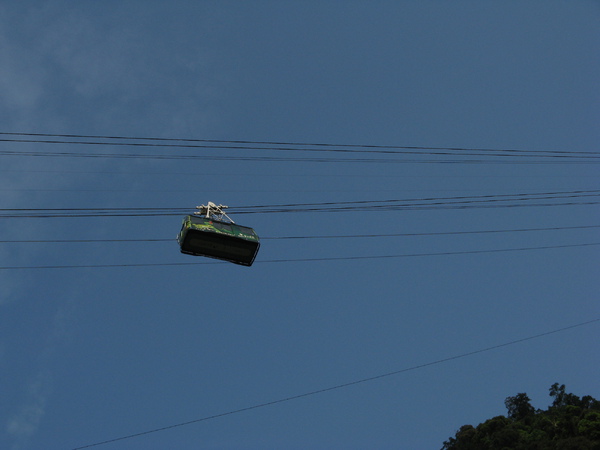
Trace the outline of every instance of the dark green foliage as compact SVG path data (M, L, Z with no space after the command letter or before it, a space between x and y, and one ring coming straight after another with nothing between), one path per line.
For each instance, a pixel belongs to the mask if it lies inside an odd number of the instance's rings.
M476 427L465 425L458 430L455 436L444 442L442 450L600 450L600 402L590 396L579 397L565 391L565 385L554 383L550 389L550 395L554 400L547 410L535 410L526 394L520 393L513 397L506 397L505 404L508 411L507 417L499 416L487 420Z
M528 396L524 393L520 393L513 397L508 397L505 401L505 405L508 411L508 417L512 419L522 420L526 417L534 414L535 410L531 404Z

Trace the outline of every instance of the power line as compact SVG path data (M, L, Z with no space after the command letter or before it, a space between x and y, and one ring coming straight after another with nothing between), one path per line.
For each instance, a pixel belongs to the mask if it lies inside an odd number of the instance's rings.
M198 177L198 172L183 171L169 172L162 171L154 172L145 171L115 170L76 170L54 169L10 169L0 168L0 173L42 173L85 174L113 174L162 175L166 176L175 175L180 175ZM227 176L246 177L270 177L335 178L355 178L359 176L362 178L397 178L398 175L382 174L364 174L366 173L354 174L342 173L328 174L306 173L301 174L297 173L293 174L287 173L254 173L245 171L243 172L228 172ZM409 175L402 175L403 178L484 178L488 179L501 178L551 178L555 179L560 178L592 178L596 180L597 176L580 174L576 175L533 175L529 174L525 175L512 174L502 175L484 175L468 174L458 175L440 174L434 175L413 174ZM223 177L223 173L208 173L203 175L203 178L210 177ZM469 189L454 189L464 191ZM421 191L424 189L414 189Z
M186 160L209 161L236 161L259 162L288 162L321 163L344 163L379 164L383 163L400 164L506 164L510 165L523 164L587 164L600 164L600 159L589 159L594 157L563 156L561 160L533 160L511 159L500 160L488 159L405 159L380 158L332 158L298 157L252 156L222 156L212 155L150 154L98 153L64 152L39 152L27 151L23 152L0 150L0 156L58 157L81 158L95 158L153 160ZM487 157L513 156L511 155L480 155ZM440 154L431 152L422 154L428 156L435 156ZM546 158L558 158L558 156L547 155ZM453 154L460 157L475 155L465 155ZM532 155L521 155L525 157L532 157ZM255 148L249 148L253 150L262 150Z
M468 352L397 370L323 388L262 403L221 413L215 414L192 420L119 437L90 444L74 448L73 450L80 450L134 438L202 422L270 406L317 395L358 385L402 374L407 372L445 363L510 346L589 325L599 322L600 318L597 318L519 339L518 339Z
M236 214L306 212L391 211L404 210L459 209L508 207L533 206L561 206L598 204L600 201L575 201L549 203L548 201L592 197L600 197L600 190L579 190L560 192L505 194L482 195L478 196L438 197L406 199L307 203L271 205L236 206L229 208ZM131 207L118 207L116 208L6 208L0 209L0 218L112 217L159 216L169 216L189 213L190 208L153 208ZM534 201L542 201L545 203L531 203Z
M258 212L308 212L325 211L329 212L337 211L372 210L390 210L423 207L427 208L448 205L459 206L474 203L484 203L516 201L545 200L600 196L600 190L577 191L534 193L496 194L473 196L438 197L411 199L403 199L360 201L332 202L278 205L266 206L255 206L237 207L236 214ZM245 213L242 209L251 210Z
M105 137L112 142L96 141L40 139L24 139L2 138L0 142L39 144L102 146L115 146L143 148L178 148L222 151L227 150L295 152L306 153L341 153L353 155L367 154L372 155L390 155L399 156L414 155L432 157L457 157L514 158L510 160L486 159L417 160L413 159L367 158L299 158L264 156L248 156L180 154L156 155L157 154L93 153L71 152L0 151L0 155L11 156L62 157L160 159L180 159L256 161L330 162L393 163L465 163L536 164L555 163L547 159L554 159L561 163L586 163L591 164L600 163L600 152L579 152L500 149L479 149L454 147L380 146L369 145L297 144L290 143L284 144L270 143L266 146L259 142L244 141L253 145L241 145L236 141L223 141L147 138L120 138L127 140L155 140L169 141L169 143L143 142L116 142L117 137ZM542 158L542 160L525 160L521 158ZM84 136L70 135L72 137L84 138ZM6 135L15 135L15 133L0 133ZM29 134L17 134L25 137ZM175 141L188 143L174 143ZM284 147L279 145L289 145Z
M260 238L263 239L281 240L296 239L320 239L343 238L368 238L391 237L406 237L429 236L458 235L483 234L522 232L547 231L552 231L578 229L583 229L600 228L600 225L590 225L588 226L558 227L534 228L502 230L485 230L463 231L439 232L405 233L373 234L338 235L295 236L270 237Z
M372 149L385 149L384 153L401 153L393 150L423 150L465 152L499 152L566 155L600 155L600 152L582 151L560 151L540 150L502 149L450 147L416 146L394 145L351 144L317 143L237 140L196 139L180 138L139 137L123 136L91 135L5 132L0 132L0 135L12 136L61 138L78 139L103 139L111 141L115 140L136 141L182 142L193 143L228 144L227 146L219 147L213 145L191 146L186 145L185 147L200 148L252 149L303 151L321 151L348 152L352 149L369 149L368 153L373 153ZM73 141L25 140L7 140L0 139L0 141L19 142L52 143L82 143L86 144L89 142ZM154 144L151 146L173 147L173 144ZM283 148L275 147L281 145L305 148ZM309 149L304 147L316 147L322 149ZM131 145L131 143L116 143L123 145ZM108 143L92 142L99 145ZM270 147L255 147L259 145ZM364 153L363 150L354 151ZM145 144L140 145L149 146Z
M360 260L387 259L458 255L469 255L491 253L498 253L528 251L585 247L596 246L600 245L600 241L591 243L571 244L547 246L481 250L437 252L429 253L421 253L386 255L360 256L334 257L301 258L295 259L279 259L257 261L253 264L270 263L311 262L341 261ZM55 269L108 268L143 267L193 266L198 265L228 264L221 262L202 261L201 262L148 263L120 264L98 264L76 265L57 265L35 266L0 266L0 270Z
M437 210L460 209L485 209L506 208L529 207L584 206L595 205L600 204L600 201L589 201L585 202L540 203L517 204L475 205L445 203L441 205L401 205L381 207L378 212L389 211L414 211ZM189 213L189 208L185 211L175 212L165 212L161 213L153 212L127 213L90 213L82 214L60 213L16 214L0 214L0 218L78 218L141 217L176 216ZM326 208L320 209L316 208L299 210L299 209L248 211L236 212L236 214L274 213L325 212L348 212L370 210L375 209L372 207L368 208Z
M426 201L451 200L491 199L501 197L526 197L555 196L571 196L569 195L581 196L589 194L597 195L600 190L575 190L571 191L562 191L535 193L497 194L490 194L474 196L433 197L424 198L402 199L373 200L333 202L307 203L282 204L266 206L258 205L239 207L237 209L241 208L250 209L282 207L327 206L350 205L376 203L380 204L384 203L403 202Z
M483 234L526 232L553 231L583 229L591 229L600 228L600 225L584 225L582 226L548 227L538 228L525 228L515 229L493 230L454 231L446 232L397 233L375 234L330 235L296 236L268 236L259 238L262 240L293 240L316 239L373 238L396 237L442 236L451 235L460 235ZM174 242L175 238L147 238L145 239L49 239L27 240L0 240L0 243L107 243L112 242L116 243L151 242Z

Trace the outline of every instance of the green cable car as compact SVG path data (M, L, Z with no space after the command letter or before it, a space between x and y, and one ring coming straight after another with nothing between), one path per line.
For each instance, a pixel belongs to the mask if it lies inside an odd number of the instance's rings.
M188 215L184 217L182 228L177 238L182 253L197 256L203 256L231 262L239 265L251 266L254 261L260 246L260 241L258 236L252 228L235 224L222 210L228 207L209 202L208 206L201 206L199 215Z

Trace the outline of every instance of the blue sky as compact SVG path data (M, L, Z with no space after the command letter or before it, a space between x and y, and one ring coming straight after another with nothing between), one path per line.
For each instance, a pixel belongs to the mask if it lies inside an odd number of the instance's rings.
M599 243L598 228L565 228L600 225L597 205L425 210L237 214L234 207L600 190L597 164L522 164L523 158L507 159L508 163L441 163L425 151L423 155L393 155L394 163L284 161L115 159L0 155L1 208L192 208L208 201L230 205L232 219L254 228L263 239L256 263L250 268L227 264L137 267L0 270L0 447L12 450L73 448L208 417L426 364L598 318L598 246L521 251L371 259L276 263L271 260L462 252ZM584 152L595 152L599 141L600 5L595 1L478 1L347 1L170 1L89 2L39 1L0 4L0 132ZM106 449L218 448L437 448L462 425L505 413L504 398L526 391L536 407L546 408L550 384L564 382L571 393L598 397L598 323L502 348L307 397L99 446ZM1 240L168 239L172 242L38 243L0 242L0 267L199 262L213 262L180 254L175 239L181 216L0 219ZM243 150L121 147L0 142L0 151L136 153L338 158L337 154ZM444 232L553 228L560 230L454 235L285 240L269 237Z

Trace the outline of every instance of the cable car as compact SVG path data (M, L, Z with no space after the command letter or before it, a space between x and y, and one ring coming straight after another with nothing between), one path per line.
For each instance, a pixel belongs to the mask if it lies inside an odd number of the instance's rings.
M203 256L226 261L250 267L254 261L260 246L260 241L258 236L252 228L235 224L222 210L228 206L219 205L209 202L208 206L196 207L202 211L193 215L184 216L182 227L177 237L181 253L197 256Z

